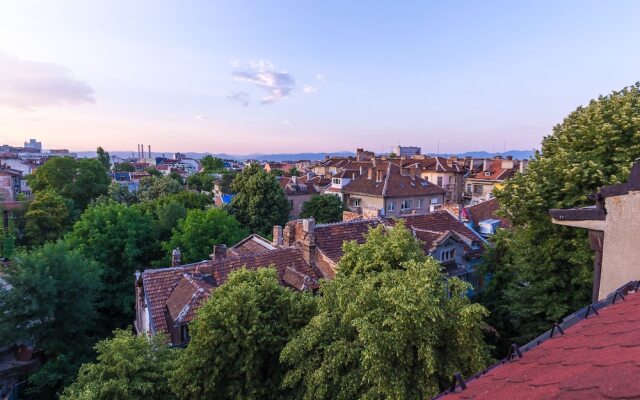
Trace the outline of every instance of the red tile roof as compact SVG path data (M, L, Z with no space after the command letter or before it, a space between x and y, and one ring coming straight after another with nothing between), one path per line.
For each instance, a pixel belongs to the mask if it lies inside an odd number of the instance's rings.
M314 234L316 247L333 262L337 264L343 255L343 242L355 240L359 244L365 243L365 235L370 228L374 228L381 222L376 219L369 219L367 220L358 220L346 222L341 222L332 224L318 225L315 227Z
M522 357L501 363L475 378L466 382L467 389L462 391L458 385L455 393L438 395L443 399L488 399L492 400L515 399L640 399L640 295L637 291L638 282L632 282L633 289L624 298L614 295L595 305L598 315L591 311L588 317L584 318L588 309L584 309L564 320L581 320L573 325L565 328L563 335L556 330L552 339L549 331L541 338L546 340L537 346L533 343L521 348ZM618 302L611 303L616 297Z
M255 254L227 258L213 261L209 260L177 267L145 270L142 274L142 282L151 317L150 325L153 332L167 332L167 325L164 312L169 296L185 274L195 274L199 273L212 275L216 286L224 284L232 271L245 267L251 269L274 266L280 275L282 284L293 287L298 282L291 277L289 269L295 270L302 276L307 276L307 287L311 289L317 289L319 276L304 260L301 251L296 248L290 247L288 248L280 248ZM284 279L285 271L288 278Z
M470 229L465 225L454 218L451 214L446 211L437 211L423 215L414 215L402 217L405 223L408 228L415 228L420 230L441 232L454 231L460 235L472 241L481 241L481 239ZM390 224L395 224L395 220L391 219L387 221Z
M200 277L185 273L171 292L166 301L166 305L170 316L176 323L180 324L190 322L195 315L195 310L200 307L203 302L209 297L211 290L215 287L212 282L205 280Z
M373 168L370 180L368 172L353 180L343 187L343 193L362 194L384 197L405 197L435 195L443 195L447 192L436 185L421 178L402 174L399 166L390 162L384 162ZM376 179L379 174L383 179Z
M480 171L476 173L471 175L468 179L482 180L489 181L496 181L500 182L513 176L517 172L517 168L502 168L502 160L498 159L490 162L488 166L486 171Z
M497 198L492 198L494 199L487 200L465 208L465 211L468 217L474 224L476 227L481 221L489 219L497 219L501 221L501 228L509 228L512 226L510 221L502 217L495 215L499 207L498 200Z
M287 177L281 177L278 182L280 186L285 192L287 196L318 194L318 192L313 184L308 184L301 181L294 182L293 178Z

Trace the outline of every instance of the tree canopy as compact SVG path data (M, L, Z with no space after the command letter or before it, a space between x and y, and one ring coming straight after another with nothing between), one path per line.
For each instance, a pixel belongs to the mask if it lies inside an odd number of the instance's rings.
M300 217L305 218L313 217L318 223L330 223L342 221L342 215L344 207L340 198L336 196L324 194L326 195L313 195L309 201L303 203Z
M179 193L185 190L184 189L183 185L175 179L169 176L149 176L141 179L139 183L139 187L136 193L139 202L152 201L161 197Z
M482 335L483 319L487 314L486 309L478 304L471 304L466 295L469 285L456 278L447 280L439 263L418 250L421 245L401 223L384 236L381 226L369 232L365 245L358 246L354 243L345 246L345 255L340 262L337 277L333 281L323 282L318 304L318 313L285 347L280 360L290 367L283 384L298 394L298 399L345 399L368 398L423 399L435 395L447 385L456 371L468 375L482 369L489 359ZM387 250L376 250L381 245Z
M113 328L126 326L131 320L133 314L134 294L132 288L133 273L149 264L160 255L160 247L152 217L135 206L128 206L114 202L95 203L85 211L69 233L65 236L65 240L71 248L76 249L84 256L100 263L103 269L102 279L104 287L100 297L101 316L104 320L103 326L109 333Z
M303 326L314 313L314 298L309 294L296 292L280 285L278 273L269 267L251 271L243 269L233 272L226 283L212 292L210 299L199 309L196 319L190 326L191 339L188 346L180 355L170 384L180 399L209 399L213 398L236 399L285 399L287 392L281 385L284 368L279 362L280 352L291 337Z
M111 166L111 161L109 153L105 151L102 147L98 147L97 150L97 159L104 167L106 171L110 170Z
M70 157L57 157L49 159L32 174L27 176L28 183L35 195L41 191L49 190L57 193L64 198L72 200L74 208L79 212L85 209L90 202L101 195L106 195L111 181L103 164L96 159L74 159Z
M502 255L493 259L492 272L501 272L502 285L490 287L484 298L503 298L509 303L508 310L502 309L503 323L510 324L516 335L515 340L522 342L535 336L563 317L589 303L592 283L593 255L589 249L586 231L552 224L548 212L552 208L567 208L593 204L586 196L597 191L600 186L624 182L628 177L633 161L640 156L640 83L590 102L587 106L578 108L552 129L554 133L544 138L541 149L530 162L526 175L518 174L507 183L503 190L495 190L503 214L511 220L515 227L511 235L496 236L496 245L506 248Z
M205 173L219 173L225 170L224 166L224 162L222 159L209 155L207 155L202 158L200 162Z
M177 351L170 348L166 344L164 336L160 334L149 338L145 336L132 334L130 330L115 330L112 338L106 339L97 343L95 347L98 355L96 362L89 363L82 365L75 382L67 387L60 398L62 400L109 400L116 399L139 400L164 400L174 398L167 382L168 374Z
M86 361L90 354L97 314L97 294L101 288L100 269L98 264L83 257L65 246L62 242L47 244L28 253L20 252L15 255L12 264L4 270L2 277L11 288L0 285L0 305L2 305L2 318L0 318L0 345L9 345L18 340L31 339L37 349L42 350L49 361L34 374L29 377L30 389L37 398L52 399L57 391L73 378L81 362Z
M210 208L206 210L194 209L188 211L185 219L178 222L178 227L174 230L170 241L163 246L170 256L172 249L180 248L182 256L182 261L186 263L199 261L210 258L209 257L215 244L224 244L230 246L235 244L248 235L247 231L241 227L237 220L226 212L218 208Z
M133 172L135 171L135 167L132 163L128 162L119 162L121 163L116 163L113 168L115 172Z
M231 204L232 213L242 225L249 228L252 232L267 235L271 233L274 225L283 225L287 222L290 208L285 194L273 175L267 174L259 164L252 164L244 169L241 173L236 176L231 186L232 191L235 195Z
M54 241L61 237L71 224L69 208L73 202L65 199L56 192L50 190L38 191L34 200L29 204L28 209L25 215L26 219L25 234L29 244L34 245L40 245L48 241Z

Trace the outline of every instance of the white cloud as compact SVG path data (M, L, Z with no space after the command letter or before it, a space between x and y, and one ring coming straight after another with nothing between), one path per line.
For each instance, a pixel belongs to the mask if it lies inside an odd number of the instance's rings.
M236 102L244 106L248 106L250 102L250 97L249 93L242 91L238 91L236 92L231 92L228 96L227 94L226 98L234 102Z
M196 120L201 120L199 121L205 120L209 120L209 117L205 115L199 114L200 115L195 115L194 118Z
M325 74L319 73L320 74L316 74L316 79L322 82L326 82L326 76Z
M261 98L261 104L268 104L276 102L287 97L296 86L295 80L291 74L285 71L277 72L273 64L267 61L261 60L262 61L252 62L243 67L237 67L232 74L235 80L250 83L266 91L268 95Z
M60 65L42 62L23 60L0 51L0 106L6 106L20 109L31 110L37 107L65 104L72 104L95 103L94 91L87 83L74 79L68 69Z
M315 87L308 85L304 84L306 85L303 85L303 92L306 93L313 93L317 91L318 89Z

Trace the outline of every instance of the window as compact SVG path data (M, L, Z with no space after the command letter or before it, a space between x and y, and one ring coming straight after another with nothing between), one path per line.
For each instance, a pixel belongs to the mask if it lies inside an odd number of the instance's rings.
M470 193L472 189L472 185L471 184L467 184L466 187L466 191Z
M437 185L441 187L443 186L443 177L439 176L438 178L437 176Z
M332 182L334 183L332 184L340 185L340 179L338 178L333 178Z
M436 197L432 197L430 200L430 204L439 204L439 198Z
M419 199L417 200L417 204L416 208L421 209L423 208L423 199Z
M401 203L401 210L406 210L411 209L411 200L403 200Z
M289 204L291 210L292 209L294 208L294 202L293 200L289 200Z
M473 194L477 195L481 195L483 192L483 186L481 185L473 185Z
M494 197L493 192L490 192L488 195L490 199Z
M449 249L447 250L442 250L440 253L440 260L443 261L449 261L454 259L455 255L455 249Z
M189 341L190 339L188 326L186 323L185 325L181 325L180 330L180 335L182 343L185 343Z
M388 202L387 205L387 210L390 211L395 211L395 202Z
M358 199L354 199L352 203L354 207L359 207L360 205L360 200Z

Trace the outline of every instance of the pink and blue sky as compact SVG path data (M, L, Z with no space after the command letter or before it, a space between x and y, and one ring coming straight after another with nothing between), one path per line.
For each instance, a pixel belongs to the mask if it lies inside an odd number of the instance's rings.
M0 13L0 142L16 145L31 137L41 140L45 147L91 150L100 144L108 150L135 150L137 143L152 144L154 151L185 151L242 153L352 150L357 147L388 151L392 144L421 145L425 152L451 152L535 148L561 119L579 105L640 80L640 1L297 1L26 1L4 1Z

